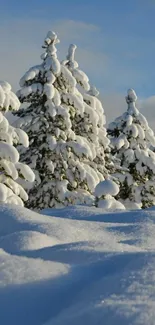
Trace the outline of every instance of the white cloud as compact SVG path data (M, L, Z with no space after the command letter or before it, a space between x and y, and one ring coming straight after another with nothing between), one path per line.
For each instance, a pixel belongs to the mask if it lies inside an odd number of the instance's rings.
M77 55L78 60L81 62L84 69L86 63L86 72L95 72L95 68L93 69L96 56L96 65L98 69L101 61L105 60L105 55L96 51L96 55L93 51L93 46L90 41L92 37L97 39L97 34L99 29L97 26L78 21L66 20L62 20L56 21L51 24L48 20L30 19L29 20L19 19L14 20L12 19L9 24L9 29L6 21L0 21L0 37L1 41L0 54L1 59L0 62L0 79L8 80L12 84L14 89L18 88L19 79L28 68L40 62L40 55L42 51L41 47L45 36L48 30L55 30L61 42L58 46L58 54L61 60L66 56L69 44L75 42L79 47Z
M68 38L72 39L72 42L74 42L78 40L80 41L84 38L86 42L87 41L85 38L87 35L87 38L89 33L92 38L93 38L93 34L99 31L100 29L98 26L80 21L68 20L59 20L55 22L54 23L54 28L58 34L60 38Z

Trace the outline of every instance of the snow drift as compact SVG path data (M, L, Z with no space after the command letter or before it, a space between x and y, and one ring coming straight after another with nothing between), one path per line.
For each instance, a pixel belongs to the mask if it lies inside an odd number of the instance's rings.
M21 207L5 205L1 205L0 210L0 324L7 325L13 324L20 325L76 325L83 324L95 325L99 324L112 325L121 324L130 325L145 324L153 325L155 317L155 288L154 284L155 278L155 210L124 212L104 214L102 209L83 207L82 206L48 210L43 211L44 215L38 214Z

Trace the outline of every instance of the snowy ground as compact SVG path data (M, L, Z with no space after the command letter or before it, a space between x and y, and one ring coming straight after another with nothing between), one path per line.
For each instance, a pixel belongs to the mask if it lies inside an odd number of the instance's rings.
M0 207L0 324L5 325L115 325L131 325L136 324L155 325L155 210L125 212L104 214L101 209L78 207L45 211L43 216L23 208L4 205Z

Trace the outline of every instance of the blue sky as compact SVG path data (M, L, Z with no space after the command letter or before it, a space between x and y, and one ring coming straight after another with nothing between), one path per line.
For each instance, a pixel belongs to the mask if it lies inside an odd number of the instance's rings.
M19 79L25 71L34 64L39 63L43 39L47 31L51 29L58 33L61 42L58 48L58 54L61 59L65 57L69 43L76 43L78 47L77 52L77 57L80 66L88 75L92 83L96 85L99 89L107 110L108 119L114 117L121 112L126 109L124 98L127 88L134 87L141 101L143 114L147 105L147 110L146 115L154 125L152 119L154 115L155 99L155 70L154 66L155 48L155 38L154 34L155 28L155 0L87 0L55 0L28 0L22 1L18 0L0 0L0 37L1 41L0 56L1 58L0 63L1 79L5 79L11 82L15 91L18 87Z

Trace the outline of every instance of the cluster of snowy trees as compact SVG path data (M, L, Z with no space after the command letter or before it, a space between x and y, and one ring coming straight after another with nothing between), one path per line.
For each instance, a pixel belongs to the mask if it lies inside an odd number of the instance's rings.
M151 150L151 146L155 146L155 137L145 118L139 111L136 106L137 97L133 89L129 89L126 99L127 105L127 111L113 122L105 129L106 120L102 104L98 97L99 93L95 87L91 85L86 74L80 70L75 58L76 45L70 45L66 59L60 62L57 56L57 50L56 46L59 41L57 35L53 32L48 32L43 45L44 52L41 56L41 63L29 69L20 80L20 88L16 96L11 90L11 86L5 82L0 82L0 106L1 110L0 117L0 202L22 204L24 200L26 207L37 210L50 207L63 207L67 205L80 204L94 205L106 209L145 208L155 204L155 153ZM4 113L9 110L14 110L17 119L13 126L9 125Z

